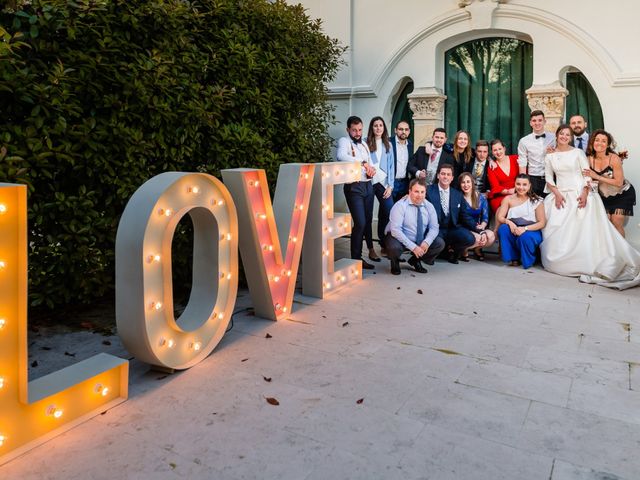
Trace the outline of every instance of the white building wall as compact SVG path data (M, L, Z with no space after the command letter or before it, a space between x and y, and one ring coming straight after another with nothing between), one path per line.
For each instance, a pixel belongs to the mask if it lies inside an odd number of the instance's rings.
M348 49L345 55L346 64L329 87L337 118L341 123L351 114L361 115L366 125L373 115L382 115L389 124L391 120L395 97L408 77L416 87L436 87L444 90L444 52L451 47L472 39L490 36L511 36L531 41L534 47L533 85L545 85L563 79L567 67L577 68L585 74L599 97L607 130L611 131L621 146L630 150L630 158L624 163L625 175L640 190L640 136L637 131L637 111L640 106L640 56L637 49L640 44L640 3L635 0L615 0L609 3L593 0L466 0L405 0L398 2L383 0L302 0L311 17L321 18L326 33L340 40ZM640 247L640 205L627 226L629 241ZM332 127L330 134L336 138L343 135L344 123Z

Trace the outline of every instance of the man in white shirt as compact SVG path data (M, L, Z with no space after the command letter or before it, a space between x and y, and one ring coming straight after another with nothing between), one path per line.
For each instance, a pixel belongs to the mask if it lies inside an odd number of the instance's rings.
M545 157L547 153L547 148L555 143L554 135L545 131L546 120L544 114L541 110L533 110L530 116L530 125L532 129L532 133L519 140L518 147L518 157L519 173L525 173L529 175L531 182L532 188L536 194L542 197L547 196L544 192L545 184Z
M570 117L569 124L573 134L574 147L582 149L586 154L586 151L589 139L589 133L586 133L587 123L582 115L577 114Z
M405 121L399 121L395 128L395 136L390 139L393 148L395 172L395 178L393 192L393 199L394 203L404 197L407 193L409 186L409 177L407 168L409 160L413 154L413 147L412 143L408 138L410 134L410 125Z
M362 142L363 121L358 117L352 116L347 119L347 137L339 138L336 156L338 161L349 162L359 161L362 166L360 181L344 184L344 193L347 204L354 223L351 234L350 248L351 252L351 258L362 260L362 269L375 269L373 265L362 259L362 246L366 227L371 225L373 213L374 196L371 180L377 171L372 164L370 153L366 143Z

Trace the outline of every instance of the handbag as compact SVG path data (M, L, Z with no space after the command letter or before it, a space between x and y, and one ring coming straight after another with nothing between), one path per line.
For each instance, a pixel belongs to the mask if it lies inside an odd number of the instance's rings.
M521 227L528 226L536 223L536 221L532 221L524 218L522 217L517 217L513 218L508 219L513 222L516 226Z

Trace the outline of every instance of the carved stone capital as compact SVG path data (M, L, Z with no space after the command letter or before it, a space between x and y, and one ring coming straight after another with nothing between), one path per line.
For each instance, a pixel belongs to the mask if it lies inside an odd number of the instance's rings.
M444 117L444 103L447 97L439 89L432 87L427 88L420 88L415 90L407 96L414 120L442 120Z
M563 87L559 81L544 85L534 85L525 92L527 96L528 103L531 110L540 110L544 113L547 120L547 128L553 131L560 123L564 114L565 104L565 99L569 92Z

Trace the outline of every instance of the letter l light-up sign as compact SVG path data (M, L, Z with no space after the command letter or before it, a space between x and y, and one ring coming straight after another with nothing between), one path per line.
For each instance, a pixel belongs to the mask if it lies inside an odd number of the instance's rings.
M20 185L0 184L0 465L34 447L88 419L126 400L128 393L128 361L106 354L100 354L28 383L27 357L27 219L26 186Z

